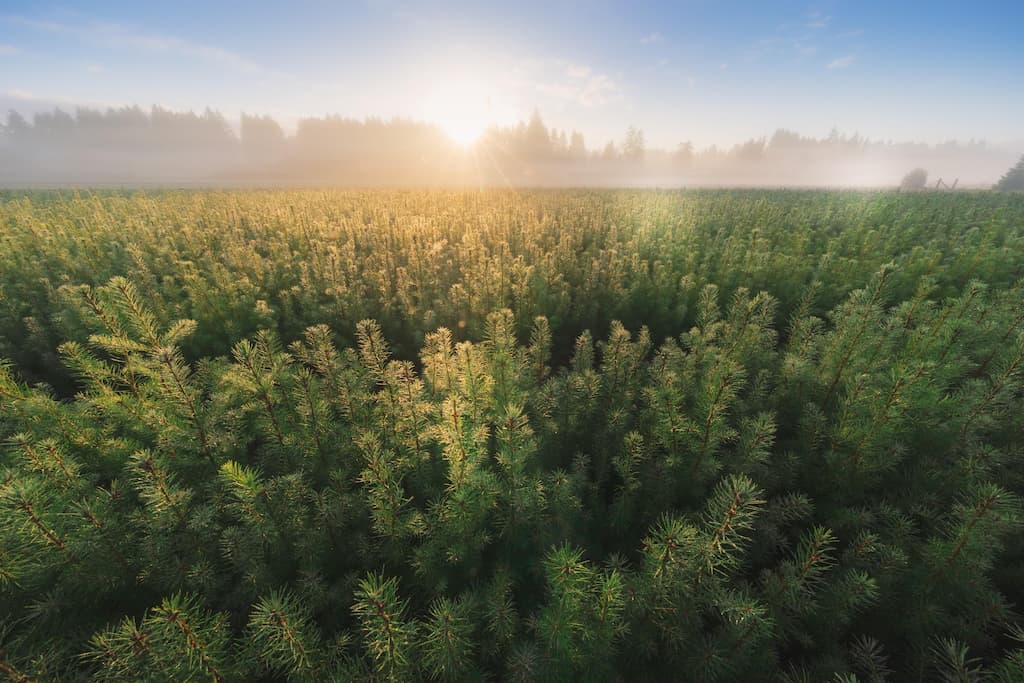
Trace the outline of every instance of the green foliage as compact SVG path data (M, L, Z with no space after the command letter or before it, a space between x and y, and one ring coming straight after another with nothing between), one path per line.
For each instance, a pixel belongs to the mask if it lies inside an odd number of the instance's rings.
M1024 480L1020 466L1024 389L1024 207L1014 195L617 192L33 194L0 206L0 391L0 681L373 680L1020 681L1024 675L1024 633L1016 607L1023 601Z
M359 582L352 611L354 616L358 619L366 650L372 661L374 670L385 680L401 680L410 670L413 665L412 651L415 645L415 625L404 618L408 603L399 598L397 591L398 581L393 578L385 580L381 575L371 574Z
M926 187L928 176L928 172L922 168L915 168L906 174L903 178L900 185L900 190L922 190Z
M463 600L454 602L447 598L441 597L434 601L429 611L428 618L422 629L422 653L425 669L431 678L443 680L459 680L465 675L473 660L472 623L468 603Z
M312 620L311 614L294 598L285 593L273 592L268 596L260 599L250 613L247 631L254 656L258 659L266 670L282 675L293 681L318 681L323 668L321 637Z
M226 620L222 614L211 614L202 609L194 596L175 595L162 601L159 606L150 609L140 623L129 617L93 636L85 657L98 663L97 678L111 681L127 680L148 681L177 680L210 680L218 682L230 680L233 674L228 667Z

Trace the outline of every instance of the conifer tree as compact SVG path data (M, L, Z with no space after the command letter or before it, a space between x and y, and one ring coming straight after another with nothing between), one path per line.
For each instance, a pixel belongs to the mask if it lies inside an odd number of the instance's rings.
M1020 191L1024 190L1024 156L1022 159L1004 175L994 187L993 189L999 191Z

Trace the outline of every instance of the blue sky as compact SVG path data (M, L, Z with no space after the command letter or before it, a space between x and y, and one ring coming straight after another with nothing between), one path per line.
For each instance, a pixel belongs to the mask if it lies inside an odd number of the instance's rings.
M305 115L404 116L434 120L454 134L472 135L487 122L510 123L539 108L549 125L582 130L592 147L620 137L629 124L643 128L651 145L668 147L689 139L700 145L731 144L783 127L822 137L833 127L879 139L939 141L978 138L995 142L1024 140L1024 2L730 2L688 1L640 4L604 2L400 2L396 1L261 3L30 2L7 0L0 7L0 105L28 112L48 106L155 104L181 109L216 108L232 119L242 112L272 114L288 126Z

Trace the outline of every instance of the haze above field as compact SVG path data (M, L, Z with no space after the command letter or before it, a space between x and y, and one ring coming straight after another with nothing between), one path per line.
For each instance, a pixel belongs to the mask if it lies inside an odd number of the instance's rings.
M0 183L15 183L698 184L892 185L914 165L969 185L991 184L1024 150L1024 49L1018 37L1024 9L1020 3L933 3L924 8L894 8L883 2L683 3L444 3L362 2L332 8L313 3L220 7L202 3L42 3L13 0L0 15L0 108L12 110L0 137Z

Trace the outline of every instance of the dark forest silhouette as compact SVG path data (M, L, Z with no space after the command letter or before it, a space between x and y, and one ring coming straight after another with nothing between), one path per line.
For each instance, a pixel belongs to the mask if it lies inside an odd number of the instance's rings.
M128 107L103 111L79 107L73 115L60 109L36 114L29 120L12 110L0 130L0 185L351 185L355 186L514 185L641 185L896 186L909 168L926 168L932 178L959 179L961 187L991 185L1017 158L1013 151L974 141L934 145L877 141L835 131L827 138L805 137L785 129L735 146L699 149L687 141L670 150L647 149L643 131L629 126L622 139L590 147L580 132L549 129L538 113L515 126L490 128L473 146L460 147L435 125L404 119L355 119L336 116L302 119L290 135L271 117L242 115L236 127L217 111L177 112L162 108Z

